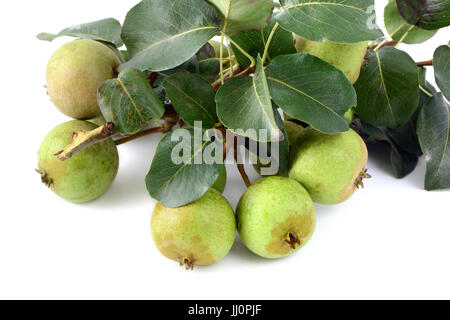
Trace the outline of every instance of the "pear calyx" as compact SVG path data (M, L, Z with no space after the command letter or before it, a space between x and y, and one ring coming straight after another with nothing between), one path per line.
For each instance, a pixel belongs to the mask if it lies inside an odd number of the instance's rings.
M290 232L287 237L287 240L284 241L294 250L301 246L301 241L299 237L295 234L291 232Z
M355 185L357 189L364 189L364 179L369 179L373 177L368 173L368 169L366 168L363 170L362 170L358 176L355 181Z

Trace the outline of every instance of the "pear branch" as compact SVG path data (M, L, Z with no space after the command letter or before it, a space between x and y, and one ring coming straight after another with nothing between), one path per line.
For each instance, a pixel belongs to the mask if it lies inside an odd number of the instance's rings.
M433 60L426 60L428 61L417 62L416 65L419 66L432 66L433 64Z
M114 123L110 122L92 131L84 131L74 132L72 136L72 142L62 150L54 154L59 161L65 161L71 158L78 153L93 145L106 140L117 134ZM166 112L163 117L164 123L161 127L150 129L124 138L115 144L120 145L154 133L166 133L172 130L175 125L178 124L182 125L180 118L173 108L167 106Z
M165 129L162 127L155 127L157 128L153 128L140 132L139 133L116 141L116 145L118 146L124 144L128 142L133 141L142 137L147 136L152 134L161 133L165 133Z
M243 70L242 69L239 65L237 65L233 67L233 73L235 74L233 78L250 75L251 74L255 72L255 67L248 67L247 69ZM213 83L212 84L213 89L216 91L222 86L222 83L221 78ZM224 77L224 82L225 82L231 79L230 72L228 72Z
M116 133L114 124L110 122L98 128L91 131L84 131L74 132L72 138L72 142L62 150L54 154L58 160L62 161L66 161L72 157L76 154L89 147L95 144L106 140L111 137Z
M243 164L242 161L240 153L238 149L238 139L235 135L234 142L234 156L237 166L239 172L247 188L251 186L251 183L249 178L246 172Z

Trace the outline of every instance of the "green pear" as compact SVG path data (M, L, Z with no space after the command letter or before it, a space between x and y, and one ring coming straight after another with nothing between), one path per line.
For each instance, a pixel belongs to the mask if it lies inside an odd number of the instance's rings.
M227 173L225 165L224 165L222 170L218 178L212 187L214 189L222 193L225 191L227 180Z
M166 257L179 263L189 269L193 269L194 266L203 266L210 265L219 261L225 257L231 249L235 240L236 230L236 223L234 213L232 208L228 202L217 190L210 189L202 198L189 205L178 208L168 208L158 203L153 213L151 224L151 231L154 242L160 252Z
M102 83L114 77L116 68L119 66L119 61L111 49L99 42L92 40L87 40L83 39L70 42L64 45L55 52L48 63L46 76L48 93L52 101L59 110L66 115L75 119L91 119L100 116L101 112L97 100L97 92Z
M348 200L360 186L363 186L362 182L363 178L369 177L366 168L368 157L367 147L362 139L355 131L351 130L341 133L329 135L320 132L310 127L304 130L301 134L296 144L292 149L290 162L289 177L301 183L308 191L315 202L323 204L337 204Z
M87 148L70 159L63 162L59 161L54 154L66 147L72 141L72 137L75 132L84 131L89 131L98 127L94 124L84 121L74 120L62 124L53 129L45 138L40 147L38 154L38 171L41 175L42 181L55 193L62 198L68 201L78 203L91 201L101 196L110 186L115 178L118 171L119 161L117 148L114 142L110 139Z
M316 217L314 205L310 196L303 186L291 179L285 177L274 176L263 179L250 186L240 200L237 209L238 231L241 239L248 249L260 256L266 258L281 258L290 255L306 245L312 236L316 225Z
M363 62L367 51L368 42L367 41L351 44L341 44L328 41L320 42L308 40L296 35L295 36L295 45L298 52L305 52L315 56L333 65L344 73L353 85L358 80Z

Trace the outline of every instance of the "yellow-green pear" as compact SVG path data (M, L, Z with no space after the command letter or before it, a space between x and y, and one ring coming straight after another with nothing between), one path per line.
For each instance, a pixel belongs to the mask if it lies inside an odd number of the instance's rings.
M67 160L63 162L58 160L54 154L66 147L72 140L73 134L80 131L89 131L98 127L90 122L74 120L64 123L53 129L45 138L40 147L38 155L38 171L41 175L42 182L60 197L68 201L78 203L87 202L95 199L101 196L110 186L115 178L118 171L119 163L119 158L116 144L110 139L104 141L91 146Z
M313 235L316 223L315 208L310 196L303 186L293 180L286 177L273 176L262 179L249 187L240 200L236 211L240 238L249 250L262 257L272 259L285 257L297 251L306 245Z
M362 139L355 131L351 130L341 133L328 135L310 127L302 131L296 145L293 146L291 154L289 172L289 177L295 180L304 186L308 191L314 202L325 204L337 204L345 201L349 199L359 187L363 186L362 180L368 177L366 166L368 159L368 153L366 145Z
M73 41L64 45L55 52L48 63L46 75L47 87L48 93L52 101L59 110L66 115L75 119L91 119L102 115L97 101L97 92L102 83L114 77L116 69L120 64L118 59L111 49L99 42L92 40L83 39Z
M331 64L344 73L353 85L358 80L363 62L367 51L368 42L367 41L351 44L341 44L329 41L320 42L308 40L296 35L295 36L295 45L298 52L305 52L315 56Z
M211 188L203 197L189 205L177 208L168 208L158 203L153 213L151 223L151 231L154 242L160 252L167 258L177 262L184 266L188 269L192 269L196 266L203 266L210 265L219 261L226 256L232 247L235 239L236 231L236 222L234 213L232 208L226 199L217 191Z

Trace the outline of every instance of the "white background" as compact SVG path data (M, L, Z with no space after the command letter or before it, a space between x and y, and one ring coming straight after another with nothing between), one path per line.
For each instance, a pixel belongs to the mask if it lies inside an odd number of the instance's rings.
M137 1L128 0L116 1L60 1L3 1L0 10L0 24L2 32L0 92L1 96L0 237L0 298L65 298L186 299L298 299L335 298L450 298L450 226L449 191L427 192L422 189L425 166L423 159L414 173L401 181L392 176L386 154L378 148L371 148L369 168L374 178L348 202L338 206L317 206L318 224L313 240L300 252L284 260L270 261L253 256L239 241L222 263L187 273L175 263L164 258L153 245L149 230L150 215L156 202L148 196L144 183L159 136L148 137L120 147L121 167L115 183L103 197L89 204L75 205L62 201L43 186L35 172L37 151L42 139L53 127L68 119L57 111L48 98L44 88L46 63L53 52L70 38L59 39L52 43L38 41L34 36L41 31L56 32L64 27L112 16L123 21L126 13ZM402 46L417 61L430 59L437 46L448 42L448 28L423 45ZM225 194L234 207L246 188L231 165L229 182ZM386 1L376 0L380 14Z

